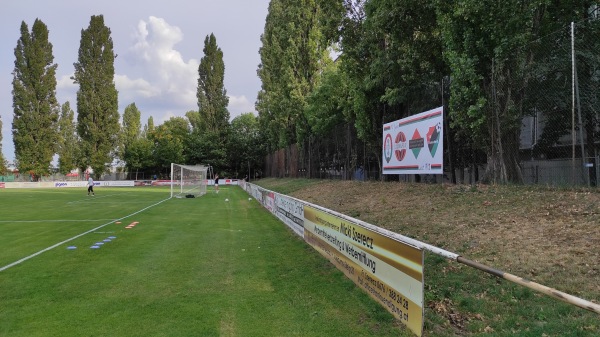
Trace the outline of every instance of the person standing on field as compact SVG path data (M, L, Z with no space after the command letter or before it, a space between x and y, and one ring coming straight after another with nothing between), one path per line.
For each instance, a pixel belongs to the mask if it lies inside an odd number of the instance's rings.
M218 194L219 190L219 176L217 173L214 178L214 184L216 193Z
M95 196L93 188L94 184L94 181L92 177L90 176L88 180L88 190L87 188L88 196L89 196L91 192L92 197L93 196Z

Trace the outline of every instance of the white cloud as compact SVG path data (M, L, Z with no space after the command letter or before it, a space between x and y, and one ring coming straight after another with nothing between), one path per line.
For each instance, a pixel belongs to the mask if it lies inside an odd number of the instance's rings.
M147 22L141 19L133 36L134 42L125 58L134 66L140 68L140 74L144 77L134 80L119 79L123 85L128 81L138 89L143 89L139 92L140 98L157 97L160 101L181 107L183 113L196 105L197 70L199 63L195 58L185 61L179 51L175 49L175 45L183 40L183 34L180 28L167 23L164 19L150 16Z
M158 96L161 92L160 88L154 87L144 79L131 79L125 75L115 75L115 83L117 90L121 93L125 93L129 98L133 98L137 96L148 98Z
M253 112L255 111L254 103L250 102L244 95L240 96L229 96L229 103L228 108L230 112L230 117L232 119L242 114L242 113Z
M68 75L64 75L60 77L57 81L57 90L75 90L75 92L78 88L78 85L74 83L72 79L70 78L75 75L74 74L70 74Z
M146 20L140 20L133 35L133 43L125 57L132 68L137 68L140 78L132 80L132 75L117 77L117 86L119 90L121 102L135 101L138 106L143 106L143 99L151 99L153 105L159 104L160 106L179 107L182 111L169 112L161 111L159 120L164 121L175 115L183 116L185 112L197 109L197 97L196 97L199 61L192 58L186 61L176 47L184 38L183 33L179 27L170 25L165 19L151 16ZM232 119L242 113L255 111L254 103L249 101L245 95L238 96L232 95L229 99L229 109ZM127 94L131 89L133 93Z
M57 85L56 89L57 97L61 105L68 101L69 101L72 109L76 111L76 93L79 88L78 84L75 84L71 78L75 74L71 74L67 75L62 75L57 81Z

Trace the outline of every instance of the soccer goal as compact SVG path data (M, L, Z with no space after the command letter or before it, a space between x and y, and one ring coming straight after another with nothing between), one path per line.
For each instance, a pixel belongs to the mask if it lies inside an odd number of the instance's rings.
M208 167L201 165L184 165L173 163L171 165L171 197L175 197L179 198L188 196L192 196L196 197L205 194L207 189L207 178Z

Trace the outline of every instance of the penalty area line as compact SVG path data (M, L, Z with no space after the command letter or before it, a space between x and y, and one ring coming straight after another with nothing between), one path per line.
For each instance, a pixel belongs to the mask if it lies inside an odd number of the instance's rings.
M93 232L117 221L125 219L140 213L148 209L158 205L170 199L168 198L146 207L142 209L130 214L120 218L116 219L92 229L68 239L53 245L21 259L5 266L0 267L0 272L1 272L11 267L15 266L43 253L55 248L80 237Z

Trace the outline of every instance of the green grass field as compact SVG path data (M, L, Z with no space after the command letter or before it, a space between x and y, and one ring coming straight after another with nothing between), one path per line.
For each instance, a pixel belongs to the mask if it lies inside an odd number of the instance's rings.
M575 243L575 239L582 237L593 243L598 237L598 192L556 190L526 186L481 186L477 187L431 184L409 184L393 182L366 182L306 179L282 179L268 178L256 182L262 187L315 203L433 245L471 257L490 265L526 276L528 270L547 274L540 283L550 286L559 286L563 291L599 303L598 245L591 244L589 251L575 249L589 246ZM425 307L424 336L431 337L463 336L510 337L600 337L600 315L572 305L431 253L425 252L424 287ZM543 246L526 254L515 247L506 250L506 245L518 240L506 234L515 233L524 238L541 237ZM520 248L535 246L535 241L520 241ZM548 241L543 233L552 233L559 241ZM503 231L510 223L518 227L510 231ZM568 240L568 246L559 244L561 240ZM489 219L496 219L494 226L490 225ZM472 241L481 243L473 248Z
M168 199L169 191L164 188L145 187L129 188L96 188L96 197L88 197L84 188L0 190L0 336L346 336L412 336L391 315L356 287L329 263L238 187L222 186L219 194L212 192L196 199ZM117 237L95 249L89 248L109 237ZM138 225L129 229L124 227L134 222Z

